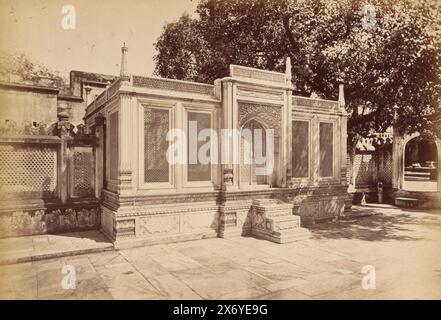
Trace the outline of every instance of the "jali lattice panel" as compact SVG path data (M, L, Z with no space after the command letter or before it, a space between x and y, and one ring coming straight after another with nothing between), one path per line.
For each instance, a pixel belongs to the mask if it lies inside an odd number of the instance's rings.
M1 145L0 148L0 197L5 198L14 195L30 197L40 197L44 196L49 197L55 196L57 184L57 150L51 147L37 146L39 147L27 146Z
M93 186L94 173L93 156L93 149L90 147L75 147L74 149L72 161L73 162L72 179L72 187L71 191L73 197L92 196L94 191Z
M383 184L390 185L392 182L392 169L393 171L392 165L393 167L392 158L392 154L391 150L386 150L380 153L379 154L379 160L378 177L379 181L383 181Z
M374 153L365 153L361 154L356 154L354 160L353 169L353 173L355 176L356 183L356 187L363 186L371 186L369 185L375 186L377 182L377 173L378 171L377 166L376 157Z

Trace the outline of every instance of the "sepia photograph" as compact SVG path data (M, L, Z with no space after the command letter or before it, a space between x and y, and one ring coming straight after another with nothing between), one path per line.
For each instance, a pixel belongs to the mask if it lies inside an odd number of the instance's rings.
M243 319L276 318L270 301L283 300L441 300L441 1L433 0L0 0L0 300L166 300L168 304L157 312L170 319L219 318L235 315Z

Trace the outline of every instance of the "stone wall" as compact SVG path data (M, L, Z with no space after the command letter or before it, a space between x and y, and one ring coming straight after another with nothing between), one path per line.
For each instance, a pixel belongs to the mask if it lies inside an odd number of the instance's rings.
M30 122L36 121L38 123L42 122L47 124L51 124L57 120L57 98L56 91L47 89L43 90L29 91L19 90L23 88L0 87L0 105L2 106L0 110L0 123L3 124L6 120L13 121L20 125L26 120Z
M96 186L96 160L95 156L96 140L94 136L85 134L83 126L79 125L76 130L69 122L61 120L48 126L24 129L8 127L0 132L0 237L22 236L35 234L56 233L94 229L98 229L100 225L100 211Z

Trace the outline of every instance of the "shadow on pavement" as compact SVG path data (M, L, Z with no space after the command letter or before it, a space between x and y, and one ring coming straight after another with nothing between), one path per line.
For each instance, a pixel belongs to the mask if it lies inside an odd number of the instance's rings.
M349 220L342 220L335 222L329 222L313 225L310 229L313 239L357 239L367 241L376 241L399 240L403 241L418 240L423 238L410 235L414 230L415 225L421 222L422 217L412 215L412 213L384 214L378 213L378 210L373 210L374 215L365 217L361 217Z

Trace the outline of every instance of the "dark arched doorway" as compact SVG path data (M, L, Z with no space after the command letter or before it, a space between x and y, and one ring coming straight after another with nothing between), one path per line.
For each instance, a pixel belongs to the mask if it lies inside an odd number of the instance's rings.
M434 139L427 138L420 136L411 139L405 144L404 151L403 189L409 191L415 191L436 192L438 183L437 184L438 177L439 163L437 145Z

